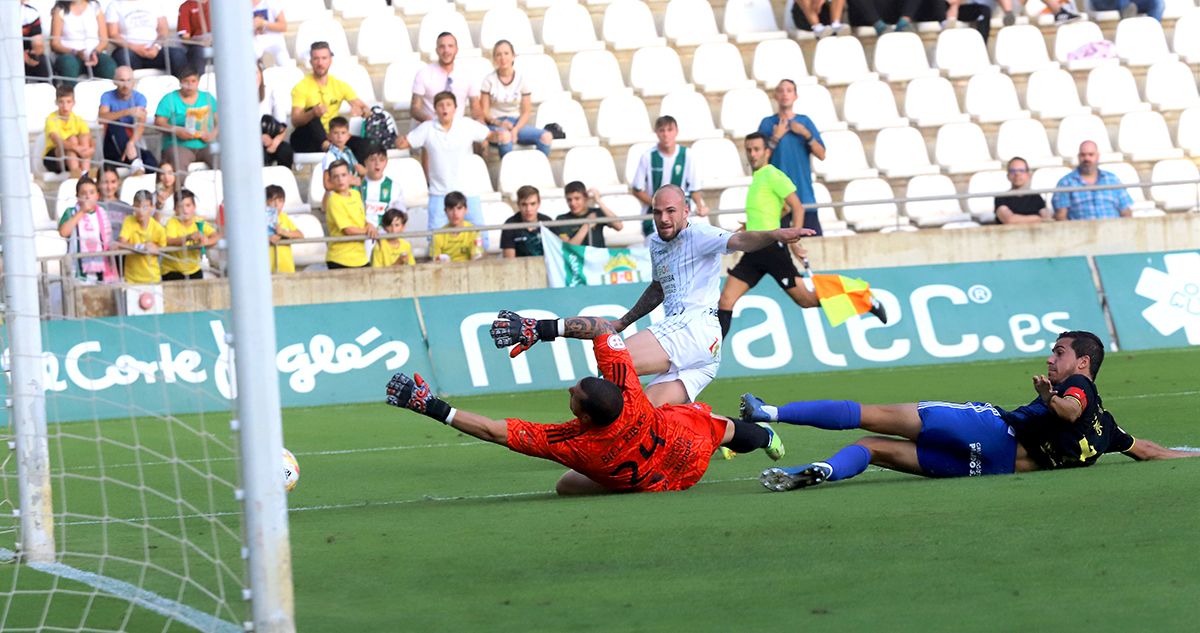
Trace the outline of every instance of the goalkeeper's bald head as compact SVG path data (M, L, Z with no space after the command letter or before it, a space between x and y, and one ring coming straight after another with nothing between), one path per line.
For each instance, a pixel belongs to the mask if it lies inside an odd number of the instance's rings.
M599 427L608 426L622 414L624 403L622 391L618 385L602 378L594 377L585 377L576 385L569 390L571 394L571 409L576 416L582 418L586 416L592 425Z

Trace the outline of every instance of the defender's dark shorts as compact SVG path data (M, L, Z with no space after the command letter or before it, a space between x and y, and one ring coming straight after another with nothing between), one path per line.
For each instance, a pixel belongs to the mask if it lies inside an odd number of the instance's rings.
M751 287L755 286L765 274L771 275L782 289L786 290L795 287L796 279L800 274L793 261L789 249L781 243L776 243L757 251L745 253L739 261L733 268L728 270L729 275L741 280Z

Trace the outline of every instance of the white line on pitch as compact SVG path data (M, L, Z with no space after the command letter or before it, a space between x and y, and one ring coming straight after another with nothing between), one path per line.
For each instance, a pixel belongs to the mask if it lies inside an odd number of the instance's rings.
M372 447L316 451L294 452L297 457L342 455L424 449L478 446L488 444L481 441L467 441L448 443L435 443L419 445L404 445L384 447ZM231 456L213 457L207 459L177 460L164 460L129 463L79 466L72 468L71 472L94 470L102 468L122 468L152 466L160 466L176 464L193 464L234 461L237 457Z
M238 633L244 630L241 626L220 619L191 607L126 582L79 569L60 563L39 563L27 563L27 566L38 571L84 584L180 623L202 632ZM0 561L8 563L16 559L16 552L0 547Z

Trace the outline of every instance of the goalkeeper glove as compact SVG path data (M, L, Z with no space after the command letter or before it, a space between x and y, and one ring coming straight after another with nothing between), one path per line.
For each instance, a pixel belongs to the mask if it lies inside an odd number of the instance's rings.
M497 348L503 348L511 345L514 346L510 353L510 357L514 358L540 340L553 341L558 335L558 321L553 319L541 320L525 318L510 310L501 310L493 322L490 334Z
M413 379L401 372L397 372L387 383L387 393L386 402L390 405L420 413L447 424L451 421L453 409L444 401L433 396L428 384L419 374L414 374Z

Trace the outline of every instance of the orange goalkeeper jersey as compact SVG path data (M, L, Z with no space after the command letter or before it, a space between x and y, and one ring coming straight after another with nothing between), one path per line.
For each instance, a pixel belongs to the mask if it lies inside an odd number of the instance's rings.
M713 419L709 405L699 403L653 407L643 391L630 356L619 334L596 337L593 350L602 376L620 386L624 394L624 408L619 418L604 428L584 428L577 418L563 424L538 424L514 418L507 419L508 447L515 452L551 460L573 469L613 491L658 491L687 489L701 479L708 466L711 454L721 444L728 422L724 419Z

